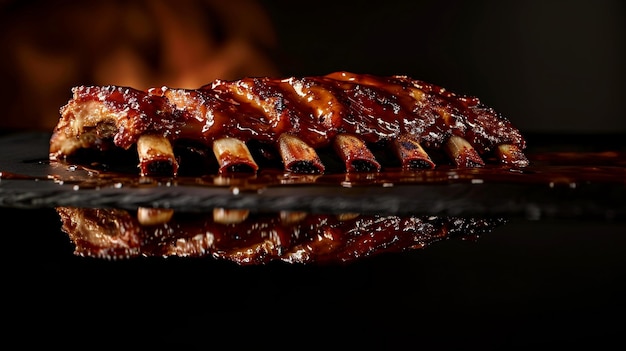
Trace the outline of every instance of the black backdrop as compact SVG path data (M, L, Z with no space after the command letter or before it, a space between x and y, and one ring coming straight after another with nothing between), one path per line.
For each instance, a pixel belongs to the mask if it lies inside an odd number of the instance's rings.
M281 68L286 75L322 74L339 70L379 74L404 74L446 87L450 90L477 96L511 119L523 130L531 132L588 133L604 133L626 130L626 120L622 107L626 92L626 6L619 0L500 1L494 0L462 1L398 1L394 0L367 2L322 0L308 3L263 0L278 33Z

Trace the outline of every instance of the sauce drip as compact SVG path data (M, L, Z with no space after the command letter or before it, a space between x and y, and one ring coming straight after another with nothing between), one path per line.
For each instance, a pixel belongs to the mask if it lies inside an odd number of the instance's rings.
M37 177L8 172L0 170L0 179L27 180L52 180L66 184L74 184L80 188L89 189L111 187L143 188L160 186L164 184L171 186L199 186L212 187L235 186L242 190L257 190L265 187L287 185L310 184L351 187L362 186L390 186L408 184L486 183L490 182L545 185L552 186L566 185L571 186L594 183L605 184L626 184L626 152L609 151L605 152L548 152L529 154L530 166L518 169L495 165L488 165L478 168L459 168L448 165L440 165L434 169L410 171L403 171L398 168L388 167L383 171L373 172L343 173L339 165L334 171L332 167L324 174L293 174L283 171L279 164L262 168L256 173L210 174L169 177L142 177L135 174L133 161L129 161L125 168L112 170L106 160L101 160L90 165L68 164L45 160L36 162L53 164L55 169L63 169L67 172L57 172ZM187 170L192 175L194 170Z

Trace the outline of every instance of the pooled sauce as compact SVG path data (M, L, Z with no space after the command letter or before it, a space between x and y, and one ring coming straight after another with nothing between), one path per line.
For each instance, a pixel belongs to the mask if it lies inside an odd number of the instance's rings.
M256 190L264 187L294 184L351 186L390 186L406 184L486 183L490 182L547 185L551 186L563 184L573 186L577 184L602 183L626 184L626 153L614 151L600 152L547 152L528 155L531 162L529 166L517 169L496 165L487 165L475 168L459 168L448 165L440 165L434 169L410 171L404 171L398 168L388 167L383 171L346 173L341 171L339 164L334 171L331 167L325 174L294 174L285 172L278 166L263 167L256 173L247 172L227 174L193 175L204 170L182 169L180 177L140 177L133 172L136 162L132 159L134 152L130 149L126 155L128 163L120 164L119 154L115 154L115 162L108 163L106 159L93 162L90 166L74 164L70 165L53 163L74 173L69 177L65 174L50 174L46 178L88 189L116 186L133 187L157 186L166 183L170 186L236 186L241 190ZM4 172L0 172L0 179L35 179L34 177ZM189 161L180 163L197 165L199 163ZM76 173L77 169L84 171L82 176Z
M69 164L46 160L35 160L31 162L45 166L49 164L51 171L47 176L36 177L0 170L0 179L43 181L52 180L58 183L73 185L73 190L84 189L125 188L129 189L167 186L218 187L235 188L239 191L256 191L270 187L297 185L317 185L347 187L390 187L398 185L441 184L468 183L474 184L495 183L510 183L556 187L560 186L575 187L587 184L626 184L626 152L616 151L590 152L546 152L529 154L530 165L523 168L511 168L500 165L487 165L475 168L460 168L447 165L439 165L434 169L410 171L404 171L391 165L379 172L364 172L344 173L341 165L328 156L332 151L320 152L322 158L328 157L327 162L330 166L324 174L297 174L285 172L278 161L266 157L266 164L256 173L245 172L226 174L206 174L206 167L217 167L209 162L198 162L198 151L181 153L181 175L174 177L141 177L136 174L136 153L132 149L121 152L117 151L112 154L99 153L97 158L90 155L81 155L84 159L76 159L77 163ZM86 166L82 160L89 160L90 164ZM205 159L204 154L199 158Z
M501 216L439 216L401 214L335 213L329 214L298 211L265 211L261 209L232 209L216 208L212 211L189 213L166 209L152 209L140 208L136 211L125 210L57 207L65 231L75 246L75 255L113 260L151 256L208 257L231 261L239 265L255 265L278 261L294 264L344 264L383 254L391 254L426 248L441 241L450 239L475 240L505 224L509 220ZM375 173L331 173L320 175L289 175L277 169L263 169L257 174L169 178L170 186L225 186L244 190L256 190L267 187L303 184L314 184L344 187L387 187L405 184L448 184L458 182L477 184L496 182L534 184L541 186L574 188L591 183L626 185L626 155L618 152L570 153L557 152L531 155L532 165L522 169L512 169L496 166L469 169L439 166L435 169L414 172L390 171ZM154 187L166 181L105 172L76 182L80 187L89 188L122 184L126 187Z
M488 233L507 222L502 216L468 217L379 213L311 213L300 211L265 211L259 208L241 209L215 208L211 211L189 213L184 211L158 208L139 208L135 210L108 208L89 208L57 206L65 231L74 245L76 255L110 259L124 259L142 256L212 257L231 261L240 265L264 264L273 261L292 263L347 263L381 254L389 254L425 248L439 241L452 238L476 240L480 235ZM403 171L389 164L382 172L343 173L339 165L323 174L291 174L285 172L267 156L268 164L256 173L242 173L215 175L193 175L212 165L189 161L180 165L199 164L202 170L186 169L187 175L175 177L140 177L135 174L136 161L131 150L127 154L114 156L116 162L110 162L105 158L94 160L88 165L58 163L46 160L27 161L34 166L48 167L49 175L33 176L0 170L0 180L47 182L71 186L72 191L108 189L149 189L185 187L215 187L255 192L266 188L299 185L319 185L327 187L391 187L409 184L475 184L477 188L486 183L504 183L534 185L546 188L576 188L591 184L626 185L626 153L619 151L585 152L551 152L529 153L530 165L521 169L492 165L476 168L459 168L440 164L433 170ZM184 156L192 160L199 151L195 150Z

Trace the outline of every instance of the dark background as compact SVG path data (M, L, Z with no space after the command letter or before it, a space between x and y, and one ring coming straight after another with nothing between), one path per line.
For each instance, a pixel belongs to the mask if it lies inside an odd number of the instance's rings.
M494 0L462 1L401 1L363 2L323 0L305 4L291 1L263 1L276 28L282 55L279 68L287 75L322 74L339 70L386 75L396 74L407 75L445 87L452 91L477 96L509 118L521 129L528 132L599 133L626 131L626 120L622 107L626 93L626 4L617 0L498 1Z

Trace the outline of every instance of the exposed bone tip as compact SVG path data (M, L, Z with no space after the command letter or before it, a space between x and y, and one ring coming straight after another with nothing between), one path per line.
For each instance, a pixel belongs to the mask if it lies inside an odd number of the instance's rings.
M214 222L222 224L235 224L243 222L249 217L250 211L246 209L237 209L217 208L213 208L213 218Z
M280 211L279 215L282 223L287 224L293 224L302 221L308 214L307 212L301 211Z
M306 173L319 174L324 172L325 168L316 151L312 147L296 136L285 133L279 136L278 141L278 148L286 171L297 173Z
M337 153L344 162L345 164L346 172L380 172L381 166L376 159L363 140L353 135L345 134L338 134L335 138L334 143L334 147Z
M169 222L173 216L175 210L171 209L153 208L139 207L137 213L137 217L138 221L141 225L148 226L162 224Z
M253 173L258 170L258 166L251 154L247 146L243 141L236 138L224 137L225 138L216 139L213 143L213 150L219 165L219 173L242 172L249 172Z
M176 175L178 171L178 164L175 157L171 143L167 138L161 135L146 134L141 136L140 136L137 142L137 150L139 161L139 165L141 176L160 175L168 175L166 176Z
M444 146L444 149L454 164L458 167L465 167L470 168L477 167L481 167L485 165L483 160L471 144L463 137L456 135L452 135L447 141Z
M402 135L394 140L393 146L396 153L402 163L402 168L405 170L432 169L436 166L434 163L418 141L406 135Z
M528 166L530 162L526 156L519 147L513 144L499 144L496 149L496 154L499 159L503 164L517 167L524 167Z
M360 216L361 215L359 213L347 212L344 213L340 213L336 215L337 219L341 221L347 221L352 220Z

